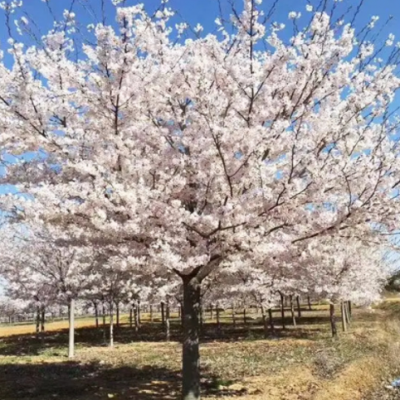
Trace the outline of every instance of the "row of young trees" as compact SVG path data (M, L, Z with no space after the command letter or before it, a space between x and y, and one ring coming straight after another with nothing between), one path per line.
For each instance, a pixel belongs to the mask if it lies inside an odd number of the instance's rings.
M392 36L383 39L375 29L376 18L357 31L354 26L361 8L344 7L337 1L307 4L304 19L298 11L289 13L293 32L272 20L277 2L264 5L261 0L245 0L242 8L228 1L221 9L215 33L205 33L200 24L193 29L183 22L179 23L165 0L154 13L147 13L143 5L114 0L116 21L107 25L105 14L85 29L78 16L76 0L59 20L50 0L43 2L55 19L53 28L46 34L36 32L37 26L20 9L22 1L9 0L1 3L9 33L7 55L0 64L0 143L4 154L25 155L8 163L3 182L18 186L19 194L2 195L1 205L11 224L2 228L2 271L10 282L15 297L44 301L55 296L69 304L71 323L76 298L107 299L111 306L116 298L126 302L179 296L183 305L183 399L192 400L200 397L199 327L202 287L215 285L211 291L221 304L234 296L249 297L266 311L279 302L281 293L290 296L309 295L335 302L370 303L378 298L386 273L381 261L383 241L393 232L399 221L399 143L394 139L399 121L393 102L400 82L397 70L400 52Z

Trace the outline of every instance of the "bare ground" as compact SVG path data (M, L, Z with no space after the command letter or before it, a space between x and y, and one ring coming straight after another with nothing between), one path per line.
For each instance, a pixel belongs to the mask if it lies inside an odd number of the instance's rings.
M327 312L320 307L314 311L304 311L297 328L279 329L267 339L263 338L261 323L255 316L247 326L240 325L234 328L226 315L222 321L222 328L218 330L215 323L208 323L204 329L201 350L203 378L203 398L212 399L277 400L353 400L400 399L400 391L386 389L387 384L400 373L399 356L400 324L395 316L400 308L400 303L391 303L378 310L355 310L351 329L335 340L330 337ZM181 352L180 347L180 327L177 317L172 325L174 342L165 343L161 324L145 321L138 334L128 327L125 320L116 333L116 346L112 349L104 345L103 331L90 326L94 320L83 320L78 323L76 359L69 361L66 357L67 333L62 322L47 325L49 331L40 339L32 335L30 326L0 327L0 400L80 400L111 399L166 400L179 398Z

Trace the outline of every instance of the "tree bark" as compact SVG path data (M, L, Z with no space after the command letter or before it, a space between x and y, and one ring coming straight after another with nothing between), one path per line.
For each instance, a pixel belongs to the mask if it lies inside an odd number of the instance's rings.
M301 310L300 297L298 296L296 296L297 310L298 314L298 318L301 318L302 314L301 315Z
M347 330L346 313L346 306L345 302L341 302L341 319L343 332L346 332Z
M136 302L134 309L134 318L135 332L138 332L139 330L139 316L137 304Z
M309 311L312 311L311 300L310 301L310 296L307 296L308 306Z
M274 331L274 324L272 310L270 307L268 310L269 318L269 320L271 332L273 335Z
M161 302L161 316L162 324L164 327L165 323L165 306L164 302Z
M232 304L232 319L233 327L236 328L236 319L235 310L235 306L236 305Z
M212 323L213 317L213 304L210 304L210 320Z
M284 297L282 293L280 294L281 300L281 315L282 329L285 329L285 314Z
M151 304L149 308L150 308L149 312L150 310L150 322L153 323L153 307Z
M75 305L75 301L72 297L69 302L69 338L68 357L73 359L74 355L74 321Z
M119 328L120 326L120 315L119 302L116 302L116 327Z
M261 309L263 325L264 336L265 340L268 336L268 325L265 310L265 309L262 305Z
M166 297L165 312L165 317L166 315L165 322L165 330L166 340L167 342L170 341L170 300L169 296Z
M198 400L200 397L200 366L199 343L199 322L200 300L200 281L195 277L183 276L184 306L183 348L182 359L183 363L182 370L182 400Z
M220 317L220 309L218 303L216 306L216 314L217 330L219 331L221 330Z
M295 327L297 326L295 314L295 311L293 297L294 296L290 295L290 307L292 320L293 322L293 326Z
M133 308L134 307L130 306L130 311L129 320L130 328L134 327L133 326Z
M44 332L45 330L45 308L43 305L41 312L41 332Z
M36 333L38 337L40 330L40 308L41 307L37 306L36 315Z
M330 321L331 325L332 337L337 337L337 330L335 314L335 308L334 304L330 304Z
M110 347L113 347L114 345L114 318L113 301L110 301L110 311L109 309L110 315L110 324L109 329L110 339L109 337L110 342L109 343Z
M98 305L97 302L94 302L95 319L96 325L97 330L99 327L98 309Z
M137 302L137 306L138 320L138 325L140 328L141 322L141 307L140 298Z
M349 318L351 322L352 316L352 306L351 301L348 301L348 302Z
M106 314L105 305L103 301L102 306L102 312L103 328L103 338L105 344L106 342Z
M347 325L350 325L351 321L349 314L349 303L347 300L344 304L344 306L346 321Z
M246 308L245 306L243 309L243 321L245 327L247 324Z

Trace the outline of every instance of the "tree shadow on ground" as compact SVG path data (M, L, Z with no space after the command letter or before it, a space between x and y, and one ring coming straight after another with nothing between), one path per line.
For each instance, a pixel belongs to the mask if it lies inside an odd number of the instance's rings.
M149 367L137 368L129 366L110 367L95 363L83 364L76 362L65 362L61 363L29 364L8 364L0 365L0 400L94 400L114 398L118 399L157 400L179 399L181 377L179 372L157 367ZM203 384L202 390L205 395L216 395L215 377L203 373ZM236 395L232 391L229 395Z
M219 325L215 322L204 324L201 330L201 342L204 343L217 341L228 342L247 340L255 340L289 338L315 341L317 338L316 333L321 334L328 332L329 316L323 316L316 314L312 316L305 316L297 319L298 326L293 328L290 316L285 318L286 329L281 329L281 319L275 318L275 331L268 330L266 336L261 318L249 318L246 324L237 322L235 326L224 318ZM57 331L44 332L38 337L33 334L16 335L0 338L0 355L15 356L23 356L38 355L51 348L52 355L57 355L57 348L66 348L68 341L68 328ZM126 323L114 328L114 339L116 344L125 344L137 342L164 342L166 338L165 329L160 322L149 323L145 322L137 332ZM108 345L109 325L104 326L79 328L75 330L75 340L76 344L83 347ZM171 341L181 342L182 338L182 329L180 319L171 320L170 337ZM312 324L314 329L309 329Z

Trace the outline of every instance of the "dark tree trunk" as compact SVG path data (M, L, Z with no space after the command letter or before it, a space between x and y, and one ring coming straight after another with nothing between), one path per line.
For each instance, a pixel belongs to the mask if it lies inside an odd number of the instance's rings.
M134 307L130 306L130 313L129 318L130 328L134 327L133 326L133 308Z
M247 320L246 311L246 307L244 307L243 312L243 320L244 326L247 326Z
M301 315L301 310L300 297L298 296L297 295L296 300L297 306L298 318L301 318L302 314Z
M120 315L119 302L116 302L116 327L119 328L120 326Z
M212 323L213 317L213 304L210 304L210 319Z
M103 338L105 344L106 342L106 314L105 305L103 301L102 306L102 313L103 329Z
M139 330L139 316L137 304L136 302L134 309L134 318L135 328L135 332L138 332Z
M347 323L346 318L347 320L346 313L346 302L341 302L341 316L342 328L343 332L346 332L347 330Z
M137 307L138 311L137 309L138 315L138 324L140 328L141 322L141 307L140 298L137 303Z
M40 331L40 308L41 307L37 306L36 313L36 332L37 336L39 335Z
M281 315L282 329L285 329L285 313L284 298L283 294L280 294L281 300Z
M274 324L272 310L271 308L269 309L268 310L269 320L271 332L273 335L274 331Z
M337 330L335 314L335 308L334 304L330 304L330 321L331 325L332 337L337 337Z
M153 323L153 317L154 319L153 314L153 306L151 305L149 306L150 312L150 322Z
M265 309L262 305L261 309L263 325L264 336L265 340L268 336L268 324L265 311Z
M351 301L348 301L349 318L351 321L352 317L352 306Z
M308 305L309 311L312 311L311 300L310 301L310 296L307 296Z
M291 294L290 299L290 305L291 315L294 328L295 327L297 326L295 314L295 309L293 300L293 296Z
M182 372L182 400L196 400L200 398L200 366L199 343L199 322L200 300L200 283L197 278L188 276L183 276L184 306L183 348L182 359L183 363Z
M164 305L165 306L164 302L161 302L161 316L162 324L164 327L165 323L165 309Z
M235 310L235 306L236 305L232 304L232 319L233 327L236 328L236 319Z
M203 331L204 325L204 312L202 300L200 297L199 308L199 319L200 327L201 331ZM182 309L182 326L184 326L184 305L183 301L181 305Z
M96 327L97 328L99 328L99 324L98 311L98 306L97 302L94 302L95 317Z
M184 316L183 303L182 301L179 305L180 315L181 322L181 326L183 327L184 321ZM200 320L201 318L200 324L202 324L202 315L201 304L200 307Z
M45 308L43 305L41 312L41 332L44 332L45 330Z

